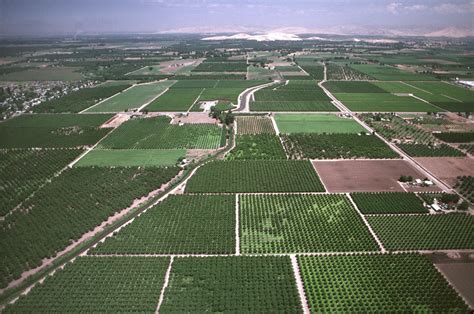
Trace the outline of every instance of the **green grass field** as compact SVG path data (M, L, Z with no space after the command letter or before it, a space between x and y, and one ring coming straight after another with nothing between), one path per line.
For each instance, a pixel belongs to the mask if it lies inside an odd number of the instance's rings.
M170 88L168 91L153 101L148 105L146 107L147 110L155 112L165 111L174 112L182 112L186 111L191 107L201 94L204 90L201 88Z
M87 110L87 112L119 112L127 109L138 108L150 101L176 82L167 80L165 81L148 84L144 84L136 85L129 89L116 95L97 105Z
M100 150L96 149L91 151L82 158L75 165L76 167L93 166L97 166L108 167L112 166L116 167L123 166L123 167L130 166L173 166L177 164L178 159L186 155L186 150L182 149L173 149L169 150L153 149L139 150L141 149L129 150Z
M365 112L438 112L443 110L410 96L399 96L387 93L339 93L334 95L346 106L352 111Z
M364 81L329 81L324 83L324 86L332 93L385 93L388 92L372 83Z
M293 133L358 133L365 130L364 128L352 119L338 117L337 115L329 114L276 114L275 119L280 133L288 134Z

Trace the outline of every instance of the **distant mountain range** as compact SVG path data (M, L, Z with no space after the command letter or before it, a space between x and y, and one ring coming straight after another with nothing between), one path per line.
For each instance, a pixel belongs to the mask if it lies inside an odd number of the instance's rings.
M173 29L157 33L195 33L210 34L204 39L209 40L242 39L262 41L285 40L302 40L301 34L316 34L356 36L358 35L391 37L412 36L439 37L459 38L470 37L474 37L474 28L447 27L440 29L418 29L410 27L400 28L383 28L371 27L349 26L339 26L335 27L330 27L313 29L300 27L288 27L275 29L261 30L250 27L224 27L220 28L210 27L200 27ZM317 38L313 36L312 40L325 40L324 35Z

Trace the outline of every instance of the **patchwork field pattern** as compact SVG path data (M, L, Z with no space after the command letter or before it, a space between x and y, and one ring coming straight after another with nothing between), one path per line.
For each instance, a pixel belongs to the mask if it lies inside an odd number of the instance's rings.
M175 167L163 168L139 168L135 167L113 168L81 167L67 170L36 192L34 196L23 203L20 208L7 217L0 226L0 251L4 252L0 264L0 287L5 287L9 281L20 277L22 271L39 266L43 258L54 256L56 252L60 251L118 211L127 208L135 199L146 195L171 179L178 173L179 168Z
M230 254L235 253L235 196L231 195L181 195L169 197L137 218L118 233L94 249L92 254L192 254ZM210 224L214 227L209 228Z
M347 197L340 195L292 195L240 195L241 235L241 251L247 253L298 253L325 252L378 251L377 246L356 210L352 207Z

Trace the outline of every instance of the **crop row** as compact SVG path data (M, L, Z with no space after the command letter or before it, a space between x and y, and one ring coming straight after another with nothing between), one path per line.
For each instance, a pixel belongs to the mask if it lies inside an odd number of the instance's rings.
M337 63L327 63L327 74L328 80L369 80L373 79L373 78L346 65L342 65Z
M449 213L451 214L425 215L408 215L390 216L378 215L366 217L369 223L382 242L385 248L389 250L432 250L455 249L474 249L474 216L458 213Z
M228 257L212 257L204 258L196 257L175 259L172 266L171 276L160 311L164 313L172 312L179 313L205 312L220 313L301 313L301 307L289 257L240 257L230 256Z
M265 117L257 116L236 116L237 128L237 135L260 134L275 134L275 131L272 122L269 118Z
M396 158L399 156L393 151L380 139L373 135L343 134L319 134L295 133L297 134L283 135L282 137L285 149L290 158L295 159L307 158L312 159L337 159L341 158L345 159L360 158Z
M390 192L386 193L353 193L351 196L362 214L390 214L413 213L428 213L428 209L424 208L422 200L413 193L397 192Z
M435 133L434 136L446 142L453 143L466 143L473 142L474 140L474 132L448 132L446 133Z
M138 217L117 234L110 238L93 250L91 254L143 254L147 253L166 254L200 254L230 254L235 253L235 197L227 195L181 195L169 197L161 203Z
M163 257L113 257L101 258L85 256L77 258L73 263L67 264L65 268L57 271L53 276L46 278L45 282L36 286L33 290L13 304L6 307L5 313L33 312L40 313L66 313L81 312L85 313L106 312L154 312L156 308L161 289L163 285L165 273L169 262L169 258Z
M323 256L300 256L298 260L306 294L311 312L370 313L421 312L457 312L462 313L468 310L462 299L437 270L426 256L415 254L384 254L382 255Z
M110 131L110 128L99 128L98 126L109 119L112 115L88 115L66 114L57 115L45 114L39 115L24 115L8 120L0 125L0 148L29 148L38 147L42 148L75 147L79 147L93 145Z
M317 174L309 161L265 160L250 160L246 161L218 161L210 162L200 167L187 183L186 188L186 192L196 193L217 192L226 192L230 193L237 192L313 192L324 191L324 188Z
M82 153L82 150L66 149L64 150L0 150L0 176L1 188L0 201L1 205L0 210L0 215L5 215L32 193L43 183L53 175L64 167Z
M114 149L217 149L221 144L222 138L225 137L225 130L217 125L213 124L186 124L182 125L174 124L170 124L170 119L167 117L155 117L157 118L136 119L125 122L101 143L99 148Z
M459 147L459 149L463 150L472 155L474 155L474 144L461 144Z
M241 237L241 251L247 253L293 253L326 252L357 251L377 251L377 246L361 218L344 195L330 195L322 194L320 195L240 195Z
M236 147L226 155L226 160L251 160L260 159L264 160L281 159L286 159L286 155L278 136L269 134L257 134L253 135L240 135L236 137Z
M64 172L42 188L31 198L24 202L20 208L4 219L0 226L0 251L3 252L0 267L1 287L5 287L8 282L19 277L23 271L40 265L42 259L53 256L79 238L86 232L91 230L116 212L129 206L133 200L144 195L166 183L178 173L179 168L175 167L165 168L111 168L82 167L70 169Z
M439 144L435 146L426 144L398 144L397 146L401 148L404 151L411 156L416 157L462 157L466 155L464 153L448 145L443 143L444 144Z
M457 178L457 182L455 186L455 187L460 193L462 195L467 198L470 202L474 204L474 177L470 176L460 176Z

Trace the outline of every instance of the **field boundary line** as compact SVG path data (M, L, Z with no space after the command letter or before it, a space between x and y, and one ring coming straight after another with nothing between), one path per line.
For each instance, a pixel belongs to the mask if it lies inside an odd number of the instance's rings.
M381 253L386 253L387 251L384 247L382 243L370 225L365 217L360 211L356 204L350 195L350 193L346 193L347 198L348 198L352 205L360 216L367 227L369 231L372 235L374 239L377 243L381 251Z
M276 120L275 120L273 115L270 116L270 117L274 130L275 131L277 136L281 135L280 134L280 132L276 122Z
M240 194L236 193L235 198L235 217L236 221L235 228L235 239L236 237L235 244L235 249L236 253L234 253L238 256L240 256L240 215L239 211L240 207L239 200L239 195Z
M169 283L170 273L171 275L172 265L175 257L171 256L169 264L166 272L165 275L163 286L161 290L160 295L155 313L159 313L159 310L164 300L164 297L165 291Z
M308 314L310 313L306 297L303 283L301 277L298 262L296 257L293 253L290 257L291 262L293 270L295 281L300 299L301 304L303 312L303 313Z
M432 95L434 94L428 91L412 85L403 81L398 81L401 83L411 87L419 90Z
M67 167L71 168L81 159L96 147L101 142L117 129L119 127L115 127L92 146L74 160L69 164L68 163Z
M202 88L202 89L198 96L197 97L187 110L186 112L189 113L192 108L198 101L203 93L206 89L207 88Z
M458 102L462 103L462 101L453 97L443 94L440 94L443 96L451 99Z
M440 268L438 268L437 264L433 263L433 265L440 274L451 287L471 310L474 309L474 304L470 304L467 299L465 299L463 294L460 293L458 289L448 278L443 272Z
M325 190L326 191L322 193L330 193L327 188L322 178L318 172L316 167L314 163L310 160L310 162L314 170L319 178L319 179Z
M408 94L412 97L419 100L432 106L439 109L443 112L448 111L444 109L433 104L428 101L421 98L413 94Z
M137 109L138 113L139 112L145 108L147 106L160 97L167 92L170 88L171 87L176 83L176 80L173 84L168 87L163 91L149 101L147 102Z
M132 84L131 86L109 97L104 99L93 105L79 112L78 113L78 114L82 114L89 110L90 109L118 95L140 84Z

